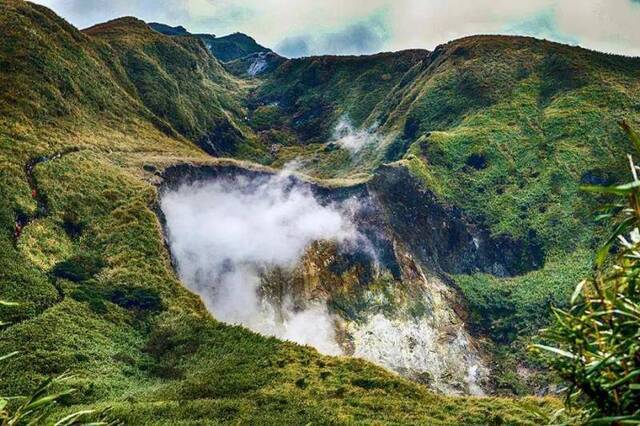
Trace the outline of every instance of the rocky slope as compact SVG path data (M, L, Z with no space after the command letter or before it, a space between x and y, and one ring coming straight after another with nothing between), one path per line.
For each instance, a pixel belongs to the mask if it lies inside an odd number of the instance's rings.
M275 322L283 325L293 317L315 306L326 307L331 314L338 350L318 340L330 352L356 356L367 359L447 394L483 394L488 381L488 371L477 344L465 328L466 312L458 294L436 273L434 261L448 258L450 247L436 245L432 254L417 253L414 243L408 240L401 224L406 218L397 218L388 197L399 188L359 186L338 188L328 188L301 181L292 175L286 185L311 191L323 206L344 205L360 237L352 241L317 240L308 245L293 266L258 265L261 284L257 291L268 308L257 322L255 316L239 322L258 331L263 331L261 324L276 310ZM173 201L183 205L193 202L191 195L177 195L203 186L233 180L236 186L244 185L248 179L256 184L247 185L242 191L247 192L271 176L232 167L199 167L177 166L164 172L163 197L179 197ZM203 254L190 252L186 255L180 251L181 240L187 240L194 246L194 238L184 236L184 220L176 220L174 211L164 209L162 214L170 214L165 225L167 241L174 255L174 262L187 286L207 300L224 297L225 291L211 282L218 273L199 265L196 275L186 273L199 256L225 256L225 250ZM456 240L461 235L468 236L470 226L452 214L443 213L436 221L440 231L425 236L434 242L443 237L454 247L463 244ZM472 241L466 242L469 252L478 253L480 267L487 242L483 240L475 247ZM230 270L242 267L230 258L223 268ZM259 210L256 204L244 206L255 214L271 214ZM187 225L197 231L207 225L196 221ZM489 268L508 270L500 262L489 263ZM224 217L201 216L201 220L225 221ZM303 342L312 337L303 332ZM264 225L261 232L271 233ZM312 323L305 323L305 327L312 328Z
M384 174L388 163L395 169L405 169L418 180L419 205L399 203L398 218L410 207L406 219L420 218L418 210L433 211L431 199L482 226L495 241L511 242L506 247L499 243L491 249L496 256L521 258L513 277L502 277L504 271L482 267L474 269L464 265L469 256L456 259L446 272L464 294L472 312L472 326L498 344L492 350L500 364L496 367L503 392L532 392L523 388L517 373L534 365L521 351L530 335L547 322L549 304L564 304L576 279L590 269L589 253L601 238L589 207L594 199L578 189L581 182L614 182L624 169L625 139L616 122L622 118L638 126L640 61L524 37L478 36L453 41L430 52L410 52L358 58L323 57L288 61L263 77L264 83L252 92L249 120L276 158L273 164L279 166L295 159L303 172L322 178L366 180ZM425 252L434 243L417 240ZM538 379L527 373L527 381L535 387ZM455 249L463 254L467 243Z
M202 43L193 37L167 37L153 31L143 22L132 18L123 18L88 28L84 32L95 40L106 42L112 49L127 78L127 83L134 87L134 93L153 114L178 133L194 141L206 151L215 155L234 155L242 144L244 149L251 137L243 127L243 109L237 95L243 91L243 84L229 75L217 60L212 57Z

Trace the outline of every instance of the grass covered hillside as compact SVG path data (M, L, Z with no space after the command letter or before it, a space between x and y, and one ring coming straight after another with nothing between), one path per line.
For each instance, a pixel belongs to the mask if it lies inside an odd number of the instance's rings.
M409 148L401 157L398 167L406 167L445 203L456 205L472 216L481 218L495 235L507 235L544 252L546 261L541 269L519 277L500 279L485 275L455 277L469 303L476 326L502 346L534 332L547 321L549 304L562 305L567 302L574 285L590 268L591 254L601 238L592 219L594 198L578 189L580 184L603 184L617 182L627 166L624 160L629 143L616 122L624 118L636 127L640 122L640 60L608 55L527 38L475 37L452 42L433 54L430 64L412 85L406 88L390 110L387 126L397 126Z
M305 144L316 142L325 142L331 135L332 130L339 118L346 114L356 127L367 124L367 119L376 105L388 96L414 66L427 56L428 52L423 50L408 50L394 53L384 53L368 56L328 56L293 59L284 62L275 70L266 77L264 83L255 91L250 99L250 105L253 111L253 125L260 130L276 127L281 127L293 132L298 142Z
M378 174L381 163L408 170L425 191L433 193L441 203L459 208L467 215L484 224L494 236L513 238L529 250L542 253L543 263L526 275L504 278L483 274L451 276L463 293L471 311L471 324L480 335L489 336L504 392L530 392L532 388L522 387L522 376L534 387L541 385L527 368L536 366L521 351L532 334L549 320L549 304L564 305L576 281L590 271L593 249L602 237L593 219L594 196L579 191L580 184L604 184L618 181L627 166L623 158L629 144L616 122L624 118L634 127L640 127L640 59L610 55L525 37L477 36L453 41L430 52L408 52L356 58L306 58L284 62L275 72L265 75L250 104L252 125L271 143L278 145L275 165L298 159L304 171L321 178L357 178L363 181ZM324 142L333 140L332 130L343 116L348 117L356 129L369 129L366 134L371 143L355 153ZM519 348L514 358L513 348Z
M271 50L260 45L251 37L245 34L239 32L220 37L212 38L203 38L203 35L197 35L202 38L208 48L214 56L223 62L227 62L242 58L255 53L264 53L271 52Z
M224 325L211 318L197 297L181 287L172 268L156 214L158 172L175 163L224 161L211 159L194 143L209 143L226 153L227 131L238 137L233 153L239 157L260 159L263 151L241 120L244 83L229 76L198 42L154 33L137 20L122 19L79 32L46 8L17 0L0 2L0 200L0 299L16 302L18 306L0 306L0 320L10 323L0 330L0 354L20 351L15 357L3 360L0 395L28 395L42 379L69 371L75 375L67 383L77 391L61 399L50 420L81 408L112 407L111 415L128 424L215 424L223 422L266 424L286 424L376 422L430 424L536 424L535 406L548 410L557 403L543 399L453 398L431 394L428 389L358 359L322 357L314 349L259 336L243 328Z
M192 36L168 37L151 30L145 23L134 18L123 18L85 29L84 33L97 40L104 41L112 48L131 83L135 88L135 93L149 110L169 124L182 135L196 142L207 152L217 155L242 155L239 150L248 147L251 135L243 125L243 111L239 100L246 89L243 83L226 73L218 61L212 57L201 41ZM252 153L259 156L259 150L254 147Z

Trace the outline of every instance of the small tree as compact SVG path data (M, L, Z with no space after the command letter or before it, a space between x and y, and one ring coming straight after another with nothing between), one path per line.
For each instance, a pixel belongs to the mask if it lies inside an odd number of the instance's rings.
M568 384L567 395L567 408L576 409L575 421L587 424L640 424L640 181L638 177L638 167L629 155L632 181L626 184L609 187L586 186L583 190L613 196L617 201L605 207L598 219L612 222L612 234L596 255L594 274L580 283L572 294L569 310L554 309L555 322L551 327L540 331L544 344L533 345L533 350L545 353L550 364ZM640 138L624 122L620 124L640 153Z

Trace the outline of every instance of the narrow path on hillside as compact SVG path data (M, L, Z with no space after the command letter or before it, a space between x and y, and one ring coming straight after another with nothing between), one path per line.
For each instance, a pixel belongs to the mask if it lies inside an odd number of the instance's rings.
M15 221L14 244L16 247L25 227L39 219L46 218L50 213L50 209L48 196L40 187L35 172L36 166L55 160L59 160L67 155L84 151L93 151L90 148L73 146L57 151L49 155L40 156L31 158L24 164L23 168L31 196L36 202L37 206L35 212L29 215L23 214L18 214ZM25 321L32 320L42 315L52 308L64 301L65 295L61 286L59 285L57 277L51 272L42 272L44 274L55 289L58 295L56 301L33 316L11 323L6 329L13 327ZM149 204L149 208L154 209L156 201ZM130 152L128 151L109 151L110 153L123 152Z
M31 215L18 215L16 219L14 238L16 244L24 228L35 220L48 216L48 200L45 193L39 190L37 180L35 176L35 167L39 164L58 159L69 154L79 152L80 147L71 147L47 156L41 156L32 158L27 161L24 166L24 170L31 195L36 202L37 206L35 213Z
M40 164L50 161L59 159L69 154L78 152L82 149L78 147L72 147L56 152L52 155L35 157L28 160L24 166L25 175L28 183L32 198L36 201L37 205L36 211L30 215L17 215L16 219L14 235L14 244L17 246L20 237L24 228L34 221L46 217L49 213L48 200L46 194L39 189L37 180L35 176L35 167ZM30 320L39 316L56 306L64 300L64 292L58 283L56 278L50 273L45 273L50 283L55 289L57 293L57 300L35 315L12 323L8 328L12 327L25 321Z

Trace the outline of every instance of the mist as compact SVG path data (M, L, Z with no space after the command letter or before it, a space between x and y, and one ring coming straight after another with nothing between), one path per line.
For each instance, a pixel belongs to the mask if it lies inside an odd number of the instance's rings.
M364 148L371 145L377 144L380 140L380 136L376 133L377 125L375 124L365 129L356 129L347 116L342 116L334 128L332 142L347 150L352 154L356 154Z
M335 337L335 320L327 310L326 303L309 304L303 309L294 309L291 303L284 302L283 306L274 306L260 296L261 272L274 267L289 269L294 267L311 242L322 240L344 243L356 240L358 234L345 206L320 204L307 186L295 182L284 172L278 175L258 177L240 176L184 185L163 194L160 205L166 219L167 235L179 276L186 286L200 295L214 317L227 323L243 325L259 333L313 346L323 353L335 355L343 353Z
M358 319L345 317L321 291L315 296L295 287L294 276L307 266L303 258L314 241L333 242L339 250L337 256L356 253L366 256L377 276L386 271L379 252L385 244L393 244L395 257L395 240L382 243L386 236L381 234L372 239L372 230L365 225L376 210L371 198L360 195L329 202L319 200L309 185L293 178L288 169L276 175L227 174L163 189L160 203L166 222L165 230L178 275L185 286L200 296L213 317L226 323L244 326L258 333L311 346L328 355L347 355L363 358L415 380L429 379L430 386L446 394L482 394L481 384L488 372L460 318L451 307L452 291L446 284L434 278L428 279L413 261L398 265L401 274L420 274L404 283L389 283L382 292L374 286L366 289L357 299L368 307L358 314ZM345 120L341 141L355 149L361 149L377 138L374 131L355 129ZM423 315L416 317L414 307L425 306ZM392 311L380 311L380 306L394 306ZM311 269L333 266L312 265ZM412 258L400 252L405 260ZM404 265L411 270L402 273ZM377 226L374 232L383 232Z

